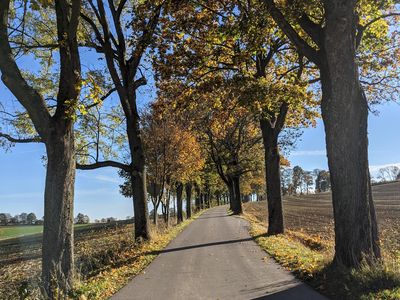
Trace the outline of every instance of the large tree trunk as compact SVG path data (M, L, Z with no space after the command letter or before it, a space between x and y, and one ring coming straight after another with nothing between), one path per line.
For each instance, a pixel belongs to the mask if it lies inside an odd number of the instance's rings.
M195 207L196 211L200 210L200 206L201 198L200 200L201 194L200 189L196 184L195 189L196 193L195 202Z
M267 120L261 120L260 122L262 133L265 155L266 186L267 192L268 214L268 234L272 235L284 233L284 228L283 213L281 191L280 157L278 145L278 135L274 132L274 128L271 128L270 122Z
M157 228L158 222L158 209L159 203L156 198L154 203L153 201L154 210L153 208L153 223Z
M169 227L170 213L170 200L171 194L170 190L167 190L166 197L165 205L163 205L164 209L163 215L164 213L164 219L166 227Z
M232 208L233 214L237 215L242 213L242 205L240 187L240 177L238 176L234 176L232 177L233 187L233 195Z
M46 144L47 156L47 168L45 190L44 222L42 252L42 277L44 288L45 296L53 300L63 292L69 291L72 287L74 271L73 248L73 214L75 171L74 139L72 125L71 125L63 132L56 132L60 130L58 126L50 134Z
M230 178L228 178L227 186L229 195L229 208L232 212L233 210L233 204L235 200L234 201L235 196L234 185L233 180Z
M139 122L139 118L135 110L131 116L126 118L127 132L133 171L131 176L134 211L134 220L135 224L134 228L135 234L135 239L139 241L144 240L149 240L150 238L149 222L147 200L146 174L145 165L145 160L143 146L140 133ZM130 101L130 103L134 103L136 101Z
M192 185L189 183L187 183L185 187L186 195L186 211L187 219L190 219L192 215L191 201L192 189Z
M183 207L182 202L183 184L180 182L179 182L176 187L176 191L177 197L176 196L177 202L177 222L178 224L182 222L183 222Z
M323 56L321 70L322 89L323 93L322 106L322 114L325 126L328 161L332 184L332 191L335 225L335 261L350 267L359 267L364 255L370 259L380 257L380 251L376 218L370 185L368 154L367 122L368 116L368 105L359 81L358 67L355 62L356 52L356 35L357 17L355 11L355 1L326 1L325 7L326 17L326 26L324 31Z

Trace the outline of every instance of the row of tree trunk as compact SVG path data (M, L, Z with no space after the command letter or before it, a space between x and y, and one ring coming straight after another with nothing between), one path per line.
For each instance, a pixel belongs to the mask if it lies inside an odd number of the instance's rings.
M216 206L228 204L232 202L228 196L228 195L215 194L215 200L212 196L210 192L202 192L196 184L195 188L196 194L194 207L192 207L192 198L193 184L191 183L184 184L180 182L178 182L175 187L176 197L176 214L177 224L181 223L184 219L183 208L183 192L185 189L186 205L186 218L190 219L192 215L192 211L198 211L212 207L213 200L217 201L216 202ZM166 193L165 201L161 202L161 211L166 225L169 226L170 222L170 216L171 192L169 189ZM158 206L155 206L153 212L153 223L157 225L158 215Z

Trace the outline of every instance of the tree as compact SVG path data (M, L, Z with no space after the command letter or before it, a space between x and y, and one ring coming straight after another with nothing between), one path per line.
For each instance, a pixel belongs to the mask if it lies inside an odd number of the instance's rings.
M260 155L260 144L261 138L258 126L256 125L252 116L244 107L237 106L237 102L229 97L229 93L226 94L226 87L221 83L221 90L213 90L204 100L204 106L212 107L212 109L201 108L203 115L197 129L202 132L203 138L202 142L207 149L210 158L214 164L218 174L227 187L229 192L231 209L234 214L242 214L240 182L241 176L249 172L257 171L260 167L259 163L263 161ZM217 99L217 103L213 104L211 99Z
M186 216L189 220L191 218L192 214L192 184L193 183L189 182L185 185L186 203Z
M304 175L304 171L300 166L296 166L293 168L292 179L293 189L295 194L297 194L297 193L300 188L300 193L302 193L302 187Z
M283 169L281 172L281 177L282 191L283 195L290 194L288 195L292 194L292 186L293 170L289 168L283 168Z
M390 166L379 169L379 171L378 178L382 181L384 182L389 181L395 181L400 173L400 168L396 166Z
M172 78L186 82L190 89L200 88L205 80L215 74L231 79L231 85L237 85L236 93L240 95L242 105L250 109L259 120L265 151L265 171L269 218L269 234L283 233L283 217L280 184L280 156L278 142L285 125L294 126L305 125L308 119L313 119L312 107L314 106L312 94L306 92L307 81L302 81L301 76L307 64L287 44L284 37L272 26L267 13L263 13L259 1L195 1L185 5L186 14L176 14L171 16L173 27L162 36L175 46L171 49L164 46L159 52L159 58L156 63L160 72L167 81ZM291 60L282 55L283 52L290 52Z
M160 204L162 205L164 214L168 226L169 216L169 207L171 194L175 189L177 198L178 222L183 221L182 203L183 185L192 182L202 168L203 164L202 152L196 138L190 130L184 128L175 114L168 109L168 105L164 105L162 99L158 99L150 108L141 115L141 123L144 151L146 159L147 176L150 199L153 203L154 211L153 222L157 224L157 212ZM122 191L125 196L131 195L131 186L129 182L125 180Z
M362 9L363 1L354 1L326 0L313 2L299 1L291 1L288 9L290 16L284 15L283 8L278 7L274 0L263 0L267 8L275 22L301 53L316 65L320 71L322 94L321 110L326 132L327 151L330 174L331 175L335 225L335 262L344 264L349 267L359 267L364 256L370 261L380 257L380 250L375 210L372 198L367 151L368 146L367 129L368 106L365 94L360 82L358 67L356 61L357 49L363 40L363 34L384 17L379 12L388 7L391 3L385 5L378 1L368 8L379 6L374 12L379 16L375 17L362 15ZM376 35L372 33L372 40ZM297 25L292 26L291 21Z
M91 221L90 220L88 216L81 213L78 213L76 219L75 223L78 224L87 224Z
M313 185L314 180L313 179L312 175L310 171L306 171L303 175L303 178L304 184L306 187L306 193L309 194L309 192L311 185Z
M22 213L18 216L19 222L21 224L27 224L27 213Z
M72 232L75 171L75 164L74 135L73 128L74 120L73 115L78 103L81 85L81 69L78 49L77 34L81 4L79 0L68 1L56 1L53 8L56 15L57 41L56 47L59 51L59 84L55 107L49 109L45 101L45 96L26 79L22 75L21 71L15 60L10 43L13 33L8 31L8 24L13 22L14 10L10 10L10 0L0 2L0 67L3 82L25 109L37 133L33 138L21 139L2 134L2 137L7 138L11 143L22 142L42 142L46 145L47 161L47 167L45 189L45 211L42 254L42 280L46 298L56 298L56 293L65 294L71 289L73 281L73 236ZM49 2L37 2L39 11L43 11Z
M7 213L0 213L0 225L8 225L11 221L11 215Z
M140 65L143 57L152 41L157 28L161 12L166 2L141 1L132 3L125 1L120 1L116 7L114 1L108 1L108 5L104 5L104 0L100 0L95 4L93 0L87 0L88 11L82 12L81 16L87 26L87 32L91 33L86 43L97 51L103 54L113 87L118 96L125 120L130 162L126 164L113 161L95 161L91 164L84 165L78 164L78 168L88 170L106 167L116 167L128 173L131 181L135 220L135 237L138 241L150 239L150 235L148 217L145 160L137 102L137 91L141 86L146 85L147 81L141 70ZM125 16L128 11L133 12L129 22Z
M35 223L37 220L37 218L35 214L33 213L29 213L27 216L27 224L31 225L35 224Z
M320 193L321 192L325 192L329 190L330 188L330 176L328 171L322 170L318 170L317 175L315 182L315 186L316 192Z

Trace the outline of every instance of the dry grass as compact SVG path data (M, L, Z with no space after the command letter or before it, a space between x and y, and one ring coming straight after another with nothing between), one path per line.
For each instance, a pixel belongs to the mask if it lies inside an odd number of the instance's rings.
M76 258L77 284L70 296L71 299L106 299L122 287L134 276L142 270L157 256L157 252L167 246L169 242L193 220L200 214L196 214L193 218L173 227L167 228L161 223L158 228L152 227L153 241L140 244L136 244L133 238L133 225L124 225L88 231L77 235L75 242ZM40 299L39 287L39 280L41 264L40 257L40 240L34 240L12 244L2 248L0 252L0 299Z
M331 198L329 194L306 195L297 197L285 197L284 206L285 223L287 230L285 235L271 237L265 236L266 229L267 211L265 202L249 203L244 204L245 217L251 221L251 234L255 237L257 242L281 264L292 271L298 276L333 299L400 299L400 182L376 186L373 189L377 212L384 262L372 267L365 265L360 271L340 269L329 267L334 253L334 235Z

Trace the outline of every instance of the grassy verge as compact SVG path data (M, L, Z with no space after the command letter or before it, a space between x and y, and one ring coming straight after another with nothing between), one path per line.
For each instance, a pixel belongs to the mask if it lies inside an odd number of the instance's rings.
M400 299L400 252L395 256L385 257L385 263L378 263L372 267L367 265L363 266L360 270L350 270L343 268L331 266L333 252L331 243L314 237L308 236L301 232L288 231L286 235L270 236L266 236L266 227L256 217L246 212L243 217L250 222L250 233L258 244L279 263L287 269L293 272L296 276L327 296L332 299L360 299L364 300L381 299L386 299L391 300Z
M0 240L5 240L14 238L18 238L42 233L43 231L43 225L18 225L14 226L12 225L9 225L5 226L0 226ZM74 227L75 230L79 230L88 227L95 227L99 225L97 224L75 224Z
M0 229L0 240L1 240L18 237L35 234L40 233L42 233L43 229L43 226L39 225L32 225L28 226L1 226Z
M87 274L82 276L80 284L79 283L71 296L72 299L107 299L128 283L128 281L138 274L150 264L150 262L156 258L157 252L164 248L189 224L199 216L202 212L196 214L190 219L162 232L158 231L153 231L153 240L139 245L134 244L134 242L122 238L112 247L93 253L90 246L85 254L84 252L77 264L81 274Z

